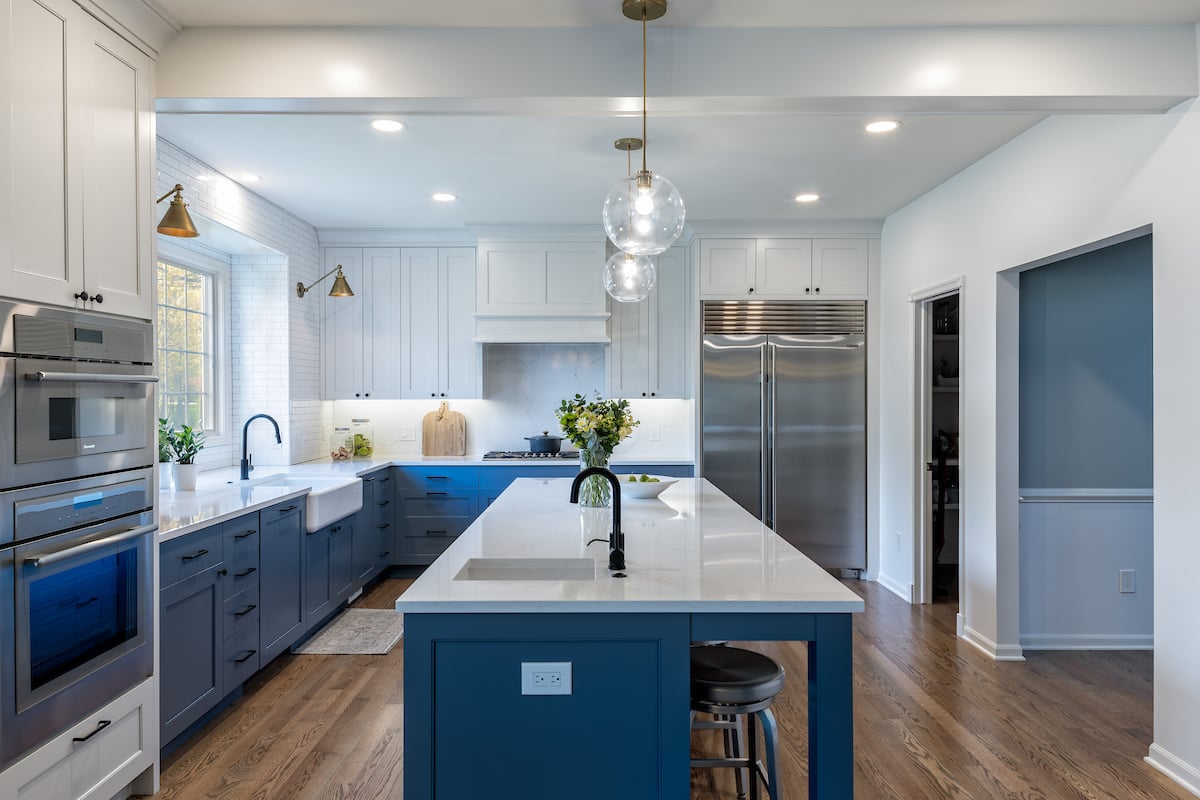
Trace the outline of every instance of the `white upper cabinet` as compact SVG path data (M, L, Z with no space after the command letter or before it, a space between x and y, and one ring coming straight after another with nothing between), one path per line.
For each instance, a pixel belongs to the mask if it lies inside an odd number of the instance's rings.
M369 386L364 365L370 360L370 341L364 334L364 306L365 288L363 276L363 248L326 248L323 253L322 275L340 266L355 295L348 297L327 297L328 283L322 282L311 290L315 293L321 291L323 307L321 332L324 399L345 399L369 396Z
M152 129L152 60L68 0L0 0L0 38L4 43L0 98L11 122L0 136L0 267L6 296L150 319L153 308Z
M700 297L705 298L769 299L864 298L868 293L868 239L759 238L755 239L704 239L700 241Z
M473 247L451 248L405 248L401 255L400 360L400 396L406 398L476 398L480 396L480 348L473 341L474 332L476 255Z
M689 344L687 315L689 307L688 252L686 247L673 247L656 257L656 285L645 300L635 303L623 303L611 300L612 345L609 358L610 376L609 396L625 398L684 398L688 396L687 369L694 355Z

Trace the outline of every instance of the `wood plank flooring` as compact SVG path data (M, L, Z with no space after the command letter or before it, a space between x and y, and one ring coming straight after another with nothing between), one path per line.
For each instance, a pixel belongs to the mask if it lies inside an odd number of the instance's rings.
M1025 663L996 663L954 637L955 605L910 606L872 582L845 581L866 600L866 613L856 616L854 636L856 775L856 800L921 800L928 798L1031 800L1195 800L1142 761L1151 741L1152 655L1146 652L1029 653ZM166 800L394 800L402 797L402 644L386 656L284 655L248 683L244 695L164 764L160 797ZM792 678L775 705L784 746L780 761L784 795L790 800L807 797L805 651L802 643L747 644L781 661ZM698 800L731 800L736 797L731 771L693 770L691 795ZM412 581L393 579L381 582L355 606L387 608ZM719 749L716 732L698 732L692 744L696 752ZM499 781L495 797L532 798L535 793Z

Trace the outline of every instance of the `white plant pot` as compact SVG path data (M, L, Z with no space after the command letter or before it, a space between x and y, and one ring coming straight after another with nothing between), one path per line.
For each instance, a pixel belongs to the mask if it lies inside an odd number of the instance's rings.
M171 462L159 462L158 466L159 480L159 490L163 491L172 489L174 485Z
M175 491L194 491L196 487L197 468L195 464L187 464L173 463L172 469Z

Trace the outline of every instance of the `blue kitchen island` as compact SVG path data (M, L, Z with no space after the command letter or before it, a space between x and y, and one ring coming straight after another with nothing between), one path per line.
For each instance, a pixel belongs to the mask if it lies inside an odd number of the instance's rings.
M655 499L624 499L622 510L627 566L621 578L609 574L607 538L612 512L570 505L568 479L518 479L395 603L404 614L405 800L455 800L493 796L585 800L689 797L689 645L698 640L787 640L808 642L808 675L788 675L791 692L807 681L810 798L848 800L853 796L851 615L863 609L862 600L704 479L681 479Z

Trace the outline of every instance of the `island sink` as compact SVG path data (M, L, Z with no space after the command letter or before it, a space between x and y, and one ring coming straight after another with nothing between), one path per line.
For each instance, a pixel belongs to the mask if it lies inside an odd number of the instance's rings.
M307 477L299 475L278 474L254 482L254 486L275 486L293 489L306 487L310 489L306 499L305 525L308 532L314 532L335 521L361 510L363 501L362 480L356 477L350 478Z
M595 560L586 558L472 558L467 560L453 580L498 581L526 581L533 580L562 581L566 580L583 581L595 580Z

